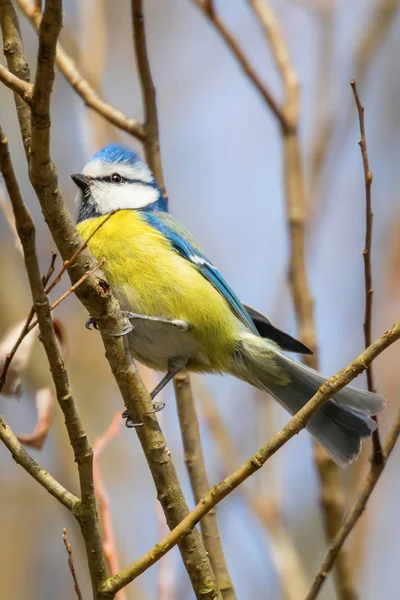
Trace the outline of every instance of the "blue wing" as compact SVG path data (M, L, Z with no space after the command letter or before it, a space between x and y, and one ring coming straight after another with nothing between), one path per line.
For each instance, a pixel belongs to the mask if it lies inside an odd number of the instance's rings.
M218 291L226 300L234 313L239 319L257 335L259 335L257 330L249 314L239 299L218 271L206 257L199 248L194 239L189 232L174 220L169 213L163 212L147 212L143 211L141 213L146 222L164 235L170 242L174 250L187 260L192 263L195 267Z

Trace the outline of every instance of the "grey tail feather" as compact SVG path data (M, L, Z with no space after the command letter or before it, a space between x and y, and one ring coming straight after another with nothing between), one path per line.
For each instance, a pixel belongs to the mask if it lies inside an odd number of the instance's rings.
M244 335L238 353L238 358L232 371L237 376L270 393L293 415L297 413L317 391L327 378L316 371L294 361L281 353L274 344L251 335ZM347 386L328 401L311 417L307 424L307 429L326 450L337 464L342 467L346 466L354 460L360 452L362 439L369 437L376 428L376 422L370 418L385 409L385 400L377 394Z

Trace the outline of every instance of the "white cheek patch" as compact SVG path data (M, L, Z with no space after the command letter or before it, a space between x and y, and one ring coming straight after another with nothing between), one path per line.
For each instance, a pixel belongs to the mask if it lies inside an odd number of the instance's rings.
M137 184L125 183L120 185L111 183L99 182L95 185L91 185L91 195L98 211L102 214L106 214L114 210L121 209L138 209L143 208L157 201L159 197L159 193L156 188L138 183Z
M152 183L154 180L150 170L144 163L139 162L135 165L131 165L124 163L110 163L99 160L92 160L84 168L82 172L85 175L92 178L105 177L112 175L113 173L117 173L127 179L139 180L148 183Z

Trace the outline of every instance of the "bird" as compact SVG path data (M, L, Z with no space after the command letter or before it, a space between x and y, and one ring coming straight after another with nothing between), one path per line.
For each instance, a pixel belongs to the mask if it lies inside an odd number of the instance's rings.
M148 166L135 151L119 144L109 144L93 155L80 174L70 175L77 186L77 229L97 261L105 259L102 268L110 286L132 326L126 333L130 351L135 359L153 369L166 373L151 394L155 412L163 406L155 400L156 395L174 376L184 369L194 372L228 374L272 395L292 415L296 414L317 391L326 379L322 374L289 357L287 353L312 354L311 350L301 342L274 326L266 316L241 301L218 270L202 251L191 234L170 215L167 201ZM377 394L347 385L329 400L308 420L306 428L339 466L345 467L359 455L362 440L369 437L377 426L373 417L385 408L385 400ZM133 425L129 413L125 410L128 425Z

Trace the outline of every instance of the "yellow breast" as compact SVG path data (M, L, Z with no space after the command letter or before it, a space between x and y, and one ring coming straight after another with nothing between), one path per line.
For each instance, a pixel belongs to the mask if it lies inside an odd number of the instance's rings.
M110 216L88 242L88 247L98 261L105 257L103 269L115 294L120 300L123 308L137 313L171 319L182 319L191 325L193 333L199 341L202 353L206 355L212 368L217 369L222 368L233 351L237 335L238 321L221 295L196 269L191 263L176 253L162 234L147 224L138 211L130 210L122 210ZM77 226L83 240L87 239L105 217L85 220ZM202 368L193 362L193 368Z

